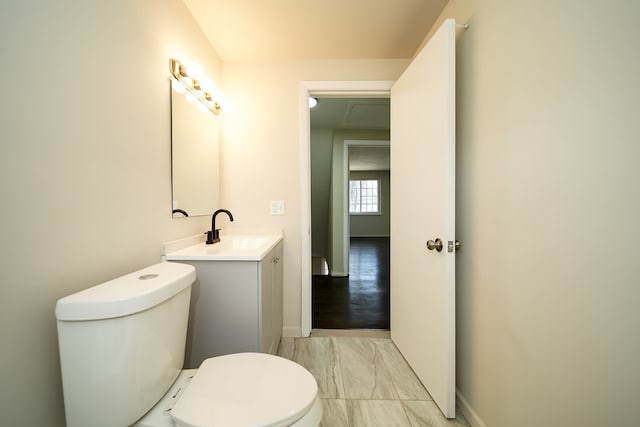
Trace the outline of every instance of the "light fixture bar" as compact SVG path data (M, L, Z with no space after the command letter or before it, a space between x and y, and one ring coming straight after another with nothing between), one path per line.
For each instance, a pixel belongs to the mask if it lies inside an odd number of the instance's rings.
M184 86L186 90L190 93L210 111L217 115L221 112L222 108L219 102L213 99L213 96L208 92L202 89L200 81L188 75L186 67L176 59L171 58L169 62L171 74L176 81Z

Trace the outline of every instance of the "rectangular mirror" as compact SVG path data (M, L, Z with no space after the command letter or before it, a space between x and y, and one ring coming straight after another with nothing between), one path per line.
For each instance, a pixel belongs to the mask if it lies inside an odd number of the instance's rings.
M194 103L188 102L184 94L171 89L171 150L172 172L172 215L176 218L187 216L211 215L219 206L219 118L208 110L201 111L198 107L198 100ZM172 88L180 83L171 81Z

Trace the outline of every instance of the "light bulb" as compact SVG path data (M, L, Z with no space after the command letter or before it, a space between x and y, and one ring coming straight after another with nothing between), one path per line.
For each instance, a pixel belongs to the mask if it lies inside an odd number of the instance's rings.
M316 98L312 97L309 97L309 108L312 108L316 106L318 102Z
M228 105L228 101L223 93L218 89L214 89L211 94L214 104L217 103L220 107L222 110L226 110Z
M211 79L204 77L206 78L203 78L200 84L202 89L203 90L207 92L212 93L216 88L215 84Z
M185 92L185 97L188 102L194 104L197 102L198 102L197 99L192 93L188 92L186 94Z
M202 112L207 112L209 111L207 107L201 102L198 102L197 105L198 110L200 110Z
M174 79L172 79L171 85L174 91L181 94L186 92L186 89L182 83Z
M187 65L186 73L187 71L188 76L194 79L201 80L204 75L204 72L202 68L199 64L195 63L191 63L188 67Z

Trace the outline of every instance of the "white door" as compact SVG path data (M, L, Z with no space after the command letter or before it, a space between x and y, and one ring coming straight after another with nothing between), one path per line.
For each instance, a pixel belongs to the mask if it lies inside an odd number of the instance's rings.
M455 21L451 19L446 21L410 65L391 90L391 227L391 337L446 417L455 418L455 250L448 247L455 243ZM442 240L442 251L427 249L427 241Z

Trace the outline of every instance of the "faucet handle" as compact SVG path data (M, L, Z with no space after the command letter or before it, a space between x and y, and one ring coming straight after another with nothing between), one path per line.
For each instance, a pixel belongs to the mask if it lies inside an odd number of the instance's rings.
M204 233L207 237L206 244L211 244L215 243L213 231L207 231Z

